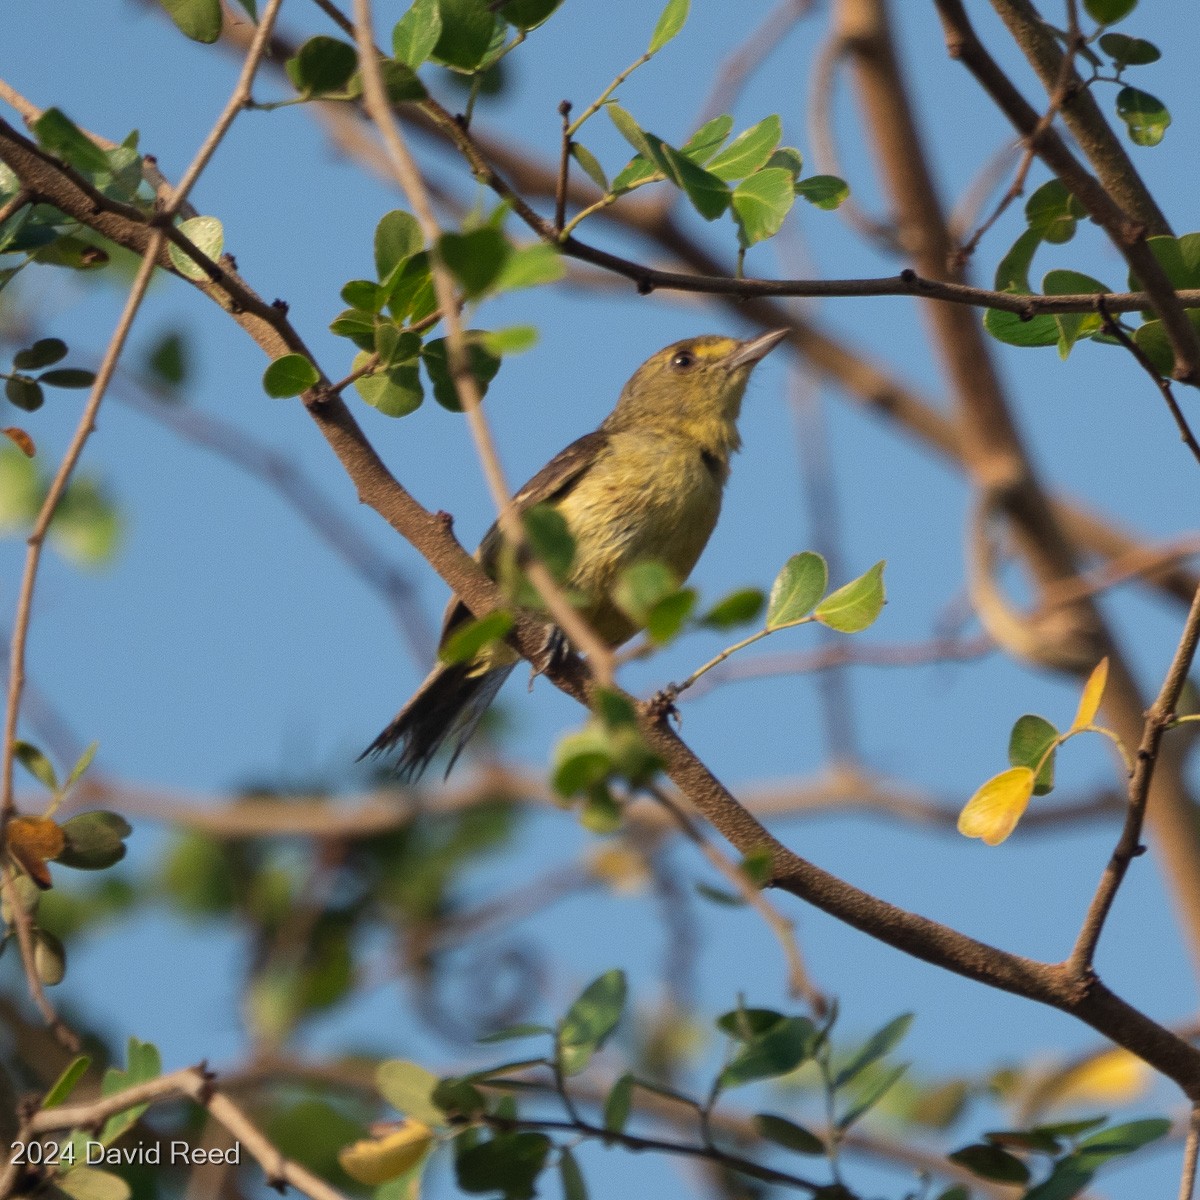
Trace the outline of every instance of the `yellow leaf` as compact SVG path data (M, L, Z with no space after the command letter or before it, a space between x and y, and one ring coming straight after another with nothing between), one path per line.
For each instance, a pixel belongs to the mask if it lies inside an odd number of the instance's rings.
M1077 713L1071 727L1072 731L1083 729L1092 724L1099 709L1107 681L1109 661L1105 656L1093 670L1082 691Z
M1115 1048L1098 1055L1067 1071L1053 1086L1052 1093L1054 1105L1119 1105L1133 1102L1149 1088L1152 1078L1151 1067L1124 1048Z
M369 1186L377 1186L403 1175L421 1163L433 1147L434 1137L430 1128L420 1121L408 1120L396 1130L382 1137L361 1140L343 1148L338 1155L339 1162L345 1172L357 1181Z
M959 815L957 827L959 832L967 837L980 838L989 846L998 845L1010 835L1024 812L1033 793L1035 774L1029 767L1020 766L1011 768L995 776L980 787Z
M65 836L60 826L50 818L18 816L9 821L7 832L8 849L24 871L43 889L49 889L52 883L47 861L55 858L64 850Z
M633 895L644 891L650 881L651 876L645 858L639 853L628 846L618 843L603 844L591 853L589 865L591 874L609 886L613 892L619 895Z

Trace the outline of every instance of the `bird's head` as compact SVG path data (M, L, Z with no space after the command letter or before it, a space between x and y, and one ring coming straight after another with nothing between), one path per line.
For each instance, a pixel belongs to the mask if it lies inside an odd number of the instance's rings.
M676 429L714 449L723 448L727 452L737 447L735 425L748 379L753 367L787 336L787 330L775 330L744 341L717 335L705 335L676 342L653 355L636 371L623 390L617 406L606 425L612 428L627 428L633 425L649 428Z

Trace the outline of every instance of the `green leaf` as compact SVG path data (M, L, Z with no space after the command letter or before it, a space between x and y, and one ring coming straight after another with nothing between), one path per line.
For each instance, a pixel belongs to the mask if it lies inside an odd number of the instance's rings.
M536 243L531 245L513 249L502 264L495 286L497 293L556 282L565 276L565 266L562 256L556 247L543 243Z
M191 39L206 44L216 43L220 35L222 20L219 0L159 0L171 19L184 34Z
M485 0L439 0L442 29L430 58L462 72L473 72L483 61L491 44L497 21Z
M521 1023L498 1030L476 1039L478 1044L492 1044L512 1040L524 1039L529 1037L552 1034L554 1030L547 1026L528 1023Z
M346 309L330 323L329 330L337 336L349 339L358 349L372 352L375 346L376 330L376 319L371 313L357 309Z
M816 1042L816 1031L812 1022L801 1016L781 1020L743 1046L720 1074L719 1083L722 1088L729 1088L764 1079L775 1078L787 1074L811 1056Z
M1025 1192L1024 1200L1070 1200L1084 1190L1093 1178L1094 1172L1077 1155L1070 1155L1056 1162L1050 1174L1044 1181Z
M110 164L107 155L58 108L49 108L30 126L41 146L71 166L89 175L109 173Z
M299 353L290 353L272 361L264 373L262 382L265 393L272 398L287 398L299 395L319 382L319 372L309 359Z
M873 625L887 600L882 577L886 562L880 561L863 575L833 592L815 607L813 614L816 619L830 628L842 633L858 633Z
M822 210L835 210L850 196L850 186L841 178L831 175L815 175L796 182L794 186L795 194Z
M55 1107L67 1100L77 1084L90 1068L92 1060L88 1055L79 1055L63 1071L42 1099L40 1107L44 1109Z
M402 331L395 323L379 321L376 328L376 343L375 348L381 368L392 368L406 363L415 367L421 346L420 336L409 331Z
M86 476L79 476L69 486L57 510L51 526L51 534L59 551L67 558L86 565L98 565L110 559L116 550L121 532L121 520L119 512L97 483Z
M685 194L695 210L707 220L717 219L729 206L732 199L729 189L722 180L698 165L679 151L658 139L654 139L659 160L665 166L667 175Z
M834 1088L843 1087L892 1050L906 1035L914 1019L914 1014L908 1013L899 1016L888 1023L869 1038L846 1065L839 1070L834 1079Z
M600 976L585 988L568 1010L559 1027L557 1045L563 1071L568 1075L575 1074L584 1069L594 1053L601 1048L620 1020L626 1000L626 980L623 970L613 969Z
M1171 122L1171 116L1163 103L1150 93L1126 85L1118 94L1116 100L1116 111L1119 118L1125 122L1130 139L1137 145L1147 147L1157 146L1162 140Z
M689 12L689 0L669 0L659 18L646 52L652 56L678 35L686 22Z
M639 154L634 157L617 175L613 180L611 186L611 194L620 195L645 182L655 178L661 174L654 163Z
M1010 765L1014 767L1023 766L1035 771L1042 756L1058 736L1058 730L1049 722L1036 714L1025 714L1016 721L1011 732L1008 753ZM1056 752L1047 758L1035 781L1034 795L1046 795L1053 789Z
M1055 319L1060 332L1059 343L1059 355L1065 360L1077 341L1100 332L1103 326L1103 318L1097 313L1056 314ZM1048 272L1043 278L1042 288L1045 295L1057 295L1087 293L1104 294L1110 291L1107 286L1091 277L1076 271L1059 269Z
M763 1008L739 1008L723 1014L714 1021L715 1026L724 1033L740 1041L749 1042L786 1019L783 1014L777 1011Z
M144 1043L133 1037L129 1037L127 1053L127 1067L124 1071L110 1067L103 1076L101 1086L101 1095L105 1097L111 1096L130 1087L156 1079L161 1073L161 1059L158 1049L152 1043ZM99 1140L107 1145L135 1123L148 1108L149 1104L141 1104L125 1110L110 1117L101 1131Z
M341 288L340 297L353 309L358 309L370 314L379 314L385 306L388 298L387 290L382 284L369 280L350 280Z
M619 104L609 100L605 105L605 110L613 124L630 145L649 162L653 163L655 159L655 152L650 141L633 116Z
M57 1190L74 1200L128 1200L132 1193L129 1184L118 1175L86 1165L79 1165L57 1179Z
M5 382L5 395L9 402L24 411L30 412L37 411L44 403L44 392L36 381L24 375L11 375Z
M1138 0L1084 0L1084 9L1092 19L1101 24L1108 25L1114 24L1122 20L1132 12L1136 6Z
M665 597L652 606L645 623L645 632L653 643L660 646L667 644L679 635L695 607L698 597L694 589L682 588Z
M780 146L772 152L764 165L768 167L777 167L787 170L792 177L794 183L798 180L803 168L803 156L797 148L789 146ZM831 177L812 177L835 179Z
M442 20L437 0L415 0L411 7L394 27L392 41L395 57L414 71L431 57L442 33Z
M655 560L635 564L623 572L613 590L613 598L619 608L641 626L646 624L655 605L678 590L679 582L674 572L664 564Z
M753 1125L759 1135L769 1141L801 1154L812 1155L823 1155L827 1152L824 1142L807 1129L785 1118L771 1114L761 1113L753 1116Z
M601 728L589 724L581 730L563 737L556 746L553 757L552 784L554 791L560 796L569 797L583 793L604 781L612 771L613 766L607 733Z
M762 591L756 588L742 588L732 592L720 600L698 619L698 623L709 628L724 630L754 621L762 610L766 599Z
M708 121L692 134L682 146L680 152L700 165L705 165L717 152L724 143L733 127L733 117L728 114L723 114Z
M1028 1182L1030 1175L1029 1169L1021 1159L996 1146L983 1143L976 1143L965 1147L948 1155L949 1160L965 1168L978 1177L1000 1183L1023 1185Z
M623 816L622 811L606 784L602 783L589 788L579 815L581 825L590 832L600 836L606 836L615 832L621 827Z
M38 382L47 386L69 389L81 389L91 387L95 380L95 372L76 368L55 368L38 375Z
M377 225L374 237L374 251L377 276L382 281L388 279L397 266L406 262L424 248L424 238L416 218L404 210L393 210L384 215ZM347 299L347 303L359 306L357 302Z
M728 146L707 163L707 170L727 182L746 178L764 166L782 138L782 127L779 115L771 115L744 131Z
M497 610L484 617L473 619L457 627L438 650L438 660L446 665L467 662L486 646L505 637L513 625L513 615L506 610Z
M620 1133L625 1129L632 1106L632 1096L635 1079L631 1074L625 1074L620 1077L612 1087L606 1099L604 1109L604 1127L611 1132Z
M39 749L30 743L18 740L14 745L14 756L30 774L52 792L58 792L58 783L55 770L48 757Z
M765 628L778 629L807 617L824 594L828 583L828 569L824 558L818 554L807 551L789 558L774 582L769 596Z
M64 848L54 860L70 868L85 870L104 870L124 858L126 851L124 841L132 832L131 826L119 814L101 810L77 814L62 825L65 842Z
M601 191L607 193L609 189L609 184L605 173L601 165L592 152L580 143L571 141L570 153L585 173Z
M355 47L338 39L322 35L318 35L307 40L285 64L286 73L299 93L310 95L344 91L357 68L358 56Z
M837 1127L841 1132L848 1129L870 1111L908 1070L910 1064L899 1064L881 1077L867 1088L852 1107L836 1120Z
M82 777L92 762L98 749L99 742L93 741L83 752L72 769L64 785L64 791L68 790Z
M457 412L462 411L457 392L449 372L447 346L444 337L426 342L421 352L421 359L429 375L437 402L450 411ZM488 351L481 341L478 331L468 331L468 363L478 384L481 397L486 394L488 385L500 369L501 359Z
M1165 1136L1170 1130L1171 1122L1163 1118L1147 1118L1103 1129L1079 1143L1075 1152L1091 1166L1097 1166L1112 1159L1130 1154L1144 1146Z
M518 29L527 32L543 24L562 4L564 0L505 0L499 11L504 20Z
M478 297L492 288L511 252L510 243L500 231L487 225L463 234L445 233L438 243L442 259L463 287L465 296L469 299Z
M36 341L32 346L17 352L13 358L13 368L20 371L35 370L50 366L64 358L68 352L67 344L58 338L44 338Z
M380 1064L375 1075L376 1086L381 1096L398 1112L433 1127L444 1123L444 1113L432 1100L433 1093L439 1082L438 1077L414 1062L403 1060L390 1060Z
M1148 65L1161 59L1161 51L1152 43L1146 40L1117 33L1107 33L1099 39L1100 48L1112 58L1116 67L1120 69L1126 66Z
M1194 233L1178 238L1167 236L1156 236L1147 239L1147 244L1173 287L1182 289L1200 286L1200 235ZM1130 276L1131 290L1143 290L1140 280L1131 271Z
M790 173L783 168L773 167L760 170L743 180L733 192L731 203L738 228L740 245L748 247L773 236L779 229L794 203L795 193Z
M552 1143L544 1134L528 1131L502 1134L472 1146L457 1156L455 1164L456 1178L459 1188L468 1193L502 1193L504 1200L531 1200L536 1194L536 1181L544 1167Z
M220 259L223 248L223 228L219 219L209 216L200 216L183 221L178 227L178 232L189 239L194 247L215 263ZM206 281L209 277L206 269L173 243L168 243L168 257L181 276L194 281Z
M565 580L574 560L576 543L561 512L549 504L537 504L522 514L522 522L533 551L560 584Z
M9 445L0 447L0 532L8 533L25 527L36 515L41 503L41 489L35 464L21 451L14 446Z
M409 65L392 58L386 58L379 61L379 67L385 92L389 100L394 104L416 101L426 98L428 94L422 82ZM363 96L364 85L361 70L356 70L346 88L346 97L355 98Z
M1054 244L1065 244L1074 236L1080 218L1086 216L1086 210L1061 180L1056 178L1050 180L1036 189L1025 204L1025 217L1030 231L1035 231L1041 239ZM1019 276L1023 281L1019 290L1028 291L1027 272L1030 253ZM1011 280L1006 278L1005 284L996 286L1006 288Z
M172 331L165 334L155 343L147 353L145 361L147 370L155 376L160 383L172 388L178 388L187 381L190 369L188 345L180 334Z
M563 1200L588 1200L588 1192L584 1178L576 1160L568 1147L562 1147L559 1151L559 1168L563 1193Z
M498 357L523 353L537 345L538 341L538 332L535 326L519 325L480 333L480 342L487 351Z
M357 379L353 386L363 400L382 414L391 417L402 417L408 415L420 407L425 396L416 361L398 363ZM354 370L360 367L367 361L368 353L362 352L354 359Z

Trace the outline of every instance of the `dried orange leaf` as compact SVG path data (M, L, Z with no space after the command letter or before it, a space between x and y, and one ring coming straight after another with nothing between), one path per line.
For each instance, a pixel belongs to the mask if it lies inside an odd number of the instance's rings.
M30 435L25 431L17 427L4 427L0 431L14 443L27 457L32 458L36 456L36 446Z
M343 1148L338 1155L339 1162L346 1173L359 1182L371 1186L377 1186L404 1174L419 1164L433 1147L434 1138L431 1129L421 1121L409 1120L394 1132L379 1138L365 1139Z
M1071 727L1072 731L1086 728L1092 724L1101 704L1107 680L1109 661L1106 655L1094 668L1083 689L1077 712Z
M1035 776L1030 767L1020 766L1011 768L995 776L980 787L959 815L957 827L959 832L967 837L980 838L989 846L998 845L1010 835L1024 812L1033 793Z
M7 831L8 849L24 871L43 889L50 888L52 882L47 863L61 853L65 845L65 838L61 827L50 818L19 816L10 820Z

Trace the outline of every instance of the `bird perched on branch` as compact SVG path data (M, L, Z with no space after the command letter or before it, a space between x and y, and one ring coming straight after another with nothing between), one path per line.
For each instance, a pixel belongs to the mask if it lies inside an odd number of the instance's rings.
M639 561L662 561L683 581L694 567L717 522L731 455L741 446L736 424L750 372L788 333L777 329L745 341L710 335L680 341L651 356L626 384L614 409L598 428L562 450L513 497L520 513L542 503L559 512L576 546L563 586L588 598L579 612L604 642L616 648L638 631L637 623L613 601L613 589L624 571ZM447 774L520 656L507 644L496 640L465 662L438 663L409 702L360 757L399 750L395 771L404 781L418 778L445 742L452 744ZM491 577L497 578L504 542L498 527L493 524L474 555ZM440 645L472 618L466 606L453 596L444 617Z

